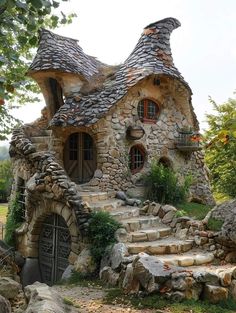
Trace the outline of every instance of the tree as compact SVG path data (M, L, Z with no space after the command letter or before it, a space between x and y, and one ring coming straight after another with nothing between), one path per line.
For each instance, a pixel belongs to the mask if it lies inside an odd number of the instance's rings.
M11 164L10 160L2 160L4 161L0 161L0 201L5 202L7 201L7 197L9 196L12 182L12 171Z
M236 99L230 99L225 103L218 105L211 99L210 100L214 107L216 114L208 114L207 119L209 126L209 130L206 131L205 137L208 142L206 150L206 162L212 174L212 184L215 191L221 193L225 194L231 197L236 197Z
M62 24L70 23L75 14L72 14L67 16L62 12L57 13L57 9L60 5L60 1L48 0L0 0L0 126L0 140L4 139L5 135L9 133L14 123L19 121L13 119L9 112L10 105L14 102L18 104L23 104L27 102L39 101L36 95L39 91L37 85L31 80L25 76L29 64L32 60L34 49L37 46L39 29L43 27L51 29L55 28Z

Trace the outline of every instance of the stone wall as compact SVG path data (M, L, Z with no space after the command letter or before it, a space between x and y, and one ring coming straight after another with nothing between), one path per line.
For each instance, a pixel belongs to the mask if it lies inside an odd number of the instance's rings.
M15 180L13 186L13 191L10 198L14 199L18 191L18 181L23 180L25 183L25 221L21 227L17 231L18 248L25 257L38 257L38 242L40 231L40 227L43 220L49 215L54 213L63 217L68 227L71 237L71 251L69 260L72 264L77 257L83 241L83 235L86 231L87 223L90 213L88 208L84 207L75 185L69 178L57 160L52 153L43 151L37 153L35 147L27 137L23 129L14 130L11 142L10 153L13 163L13 169Z
M193 127L194 123L192 114L189 108L189 92L177 81L163 77L159 86L153 85L153 79L150 77L131 89L128 94L111 109L105 118L100 119L97 123L88 128L70 128L64 129L54 128L54 134L56 138L60 138L61 142L53 147L63 160L63 149L66 140L71 133L79 131L84 131L89 133L93 138L96 145L97 155L97 169L99 169L99 177L95 176L90 182L90 185L97 186L103 190L111 189L120 190L132 190L139 182L141 175L149 170L152 160L164 157L168 160L172 167L176 171L182 176L189 174L193 175L194 183L191 189L193 198L206 203L213 204L214 202L210 190L206 167L204 165L202 152L198 151L189 154L185 154L177 150L175 144L178 135L177 128L189 126ZM137 108L139 101L146 98L152 99L157 102L160 107L160 114L156 123L152 124L142 123L138 117ZM131 147L137 144L142 146L146 153L144 168L138 173L132 175L129 168L129 152ZM126 137L126 131L129 126L142 126L145 132L144 136L138 140L131 140Z

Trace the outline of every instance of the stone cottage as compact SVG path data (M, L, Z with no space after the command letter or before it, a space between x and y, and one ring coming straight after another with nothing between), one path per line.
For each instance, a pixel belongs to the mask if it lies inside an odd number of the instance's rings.
M82 240L90 210L84 202L93 196L105 201L102 197L113 197L115 191L122 190L133 197L143 195L142 175L149 170L152 160L156 160L176 170L181 178L190 173L194 177L191 193L191 198L204 203L213 203L208 180L208 173L203 161L203 157L198 139L199 125L191 103L191 89L174 65L170 45L170 33L181 24L175 18L167 18L146 26L135 48L122 65L110 66L84 53L77 40L57 35L45 29L41 29L38 51L29 69L28 73L38 84L43 94L46 105L39 119L14 131L10 148L14 171L13 199L18 193L25 210L25 222L17 232L18 248L26 258L39 264L43 280L49 283L59 278L70 261L72 265L81 249Z

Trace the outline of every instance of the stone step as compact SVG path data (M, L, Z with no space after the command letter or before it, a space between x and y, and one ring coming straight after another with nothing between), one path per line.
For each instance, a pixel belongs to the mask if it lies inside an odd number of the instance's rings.
M128 252L131 254L137 254L141 252L144 252L150 255L155 255L174 254L181 253L189 251L192 248L194 240L178 240L172 237L168 237L170 238L166 238L160 239L156 241L147 242L131 243L127 243Z
M34 136L36 137L31 137L31 142L34 143L44 143L48 144L50 140L50 137L48 136Z
M99 210L107 211L111 211L112 209L116 209L121 206L124 205L124 201L117 199L109 199L107 200L95 202L88 202L89 207L94 211L101 211Z
M183 254L162 255L161 256L157 258L161 261L165 263L170 265L174 265L183 267L196 266L202 265L210 263L214 260L214 256L213 253L198 251L198 252L191 251Z
M129 233L128 237L128 241L131 242L138 242L155 241L159 239L159 238L163 238L169 236L171 233L171 229L170 227L162 226L160 224L160 227L151 229L146 229L134 232Z
M46 143L34 143L34 147L35 146L37 151L49 151L48 144Z
M49 138L52 134L52 130L48 129L46 129L42 131L42 135L45 136L49 136Z
M116 220L121 221L124 219L130 219L128 218L138 217L139 215L139 209L138 207L126 206L122 206L116 209L113 209L110 213Z
M90 203L96 203L100 201L108 200L108 193L106 192L101 192L97 191L91 192L93 191L89 192L79 191L79 193L83 201Z
M127 219L122 220L121 222L128 233L129 232L134 232L139 230L148 229L155 227L161 226L162 228L163 224L161 222L159 217L149 216L145 216L143 217L139 217L135 218Z

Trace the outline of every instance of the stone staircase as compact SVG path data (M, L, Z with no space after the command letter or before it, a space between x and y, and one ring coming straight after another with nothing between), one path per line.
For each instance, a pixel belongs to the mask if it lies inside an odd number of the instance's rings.
M42 136L32 136L30 139L34 146L35 146L36 150L36 151L40 151L40 152L44 151L48 151L49 149L50 139L52 131L50 130L42 130L41 135Z
M124 242L128 250L129 256L134 256L140 253L145 253L157 256L159 260L171 265L175 265L187 267L208 264L214 260L214 255L195 246L194 239L190 237L182 239L177 238L171 227L163 223L159 216L154 216L150 214L145 216L140 214L141 209L139 207L127 206L124 201L114 198L114 192L84 191L80 191L80 195L82 199L92 210L97 211L102 210L107 211L118 221L123 225L128 235L120 237L120 242Z

